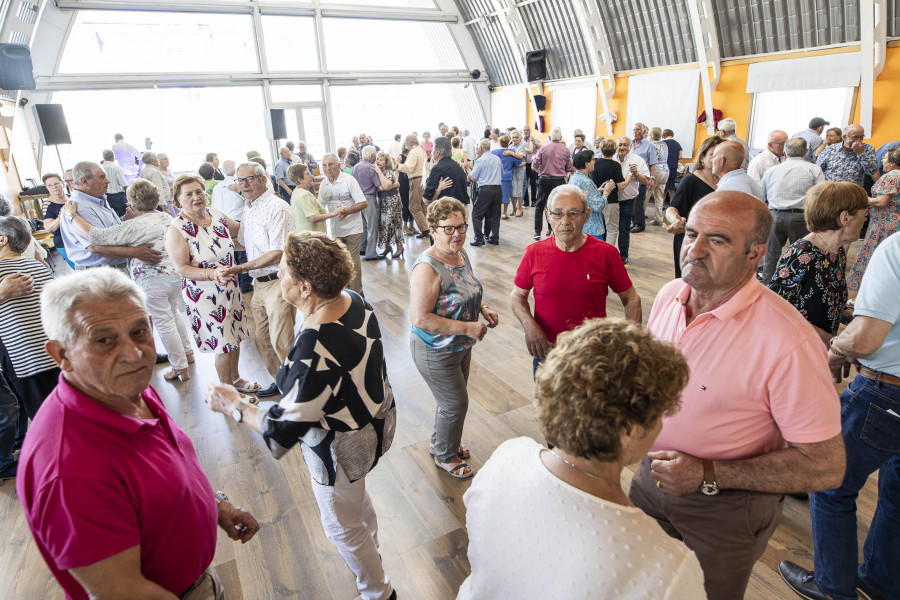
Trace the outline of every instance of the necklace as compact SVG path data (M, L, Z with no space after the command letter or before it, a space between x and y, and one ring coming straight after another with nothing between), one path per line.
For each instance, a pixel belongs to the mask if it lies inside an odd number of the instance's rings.
M829 251L830 254L837 254L832 249L830 245L816 232L812 232L821 243L826 246L826 247Z
M554 449L549 452L573 469L592 478L608 484L618 489L621 489L621 484L596 475L577 467L576 465L557 454Z
M338 297L331 300L320 305L307 315L306 315L305 319L308 319L317 312L324 307L335 302L340 299L340 295Z

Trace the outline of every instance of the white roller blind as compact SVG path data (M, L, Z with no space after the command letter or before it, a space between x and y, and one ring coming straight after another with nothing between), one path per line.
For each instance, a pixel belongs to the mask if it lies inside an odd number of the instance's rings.
M595 83L584 85L570 85L551 88L551 123L554 128L560 128L565 144L574 144L574 129L581 129L586 136L585 141L586 146L592 147L595 132L597 116L596 110L597 104L597 87Z
M672 129L675 134L674 138L683 148L682 158L691 158L694 146L699 93L699 70L676 70L629 77L626 119L628 137L632 136L634 124L640 122L650 128L655 127Z
M513 126L520 129L526 124L527 112L527 92L524 87L516 86L494 91L490 94L491 108L491 126L500 129L504 134L507 127ZM481 132L471 132L480 138Z
M755 63L749 65L746 92L751 93L777 91L855 87L859 85L860 75L860 52L847 53Z

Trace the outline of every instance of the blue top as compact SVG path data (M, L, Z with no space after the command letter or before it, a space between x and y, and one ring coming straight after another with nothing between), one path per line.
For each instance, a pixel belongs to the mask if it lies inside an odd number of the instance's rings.
M109 259L93 254L86 249L91 242L65 217L60 220L60 227L68 259L80 267L95 267L107 265L118 265L126 263L128 259ZM90 196L78 190L74 190L69 198L76 204L78 215L94 227L106 228L121 224L119 217L109 206L104 197L99 199Z
M508 148L500 148L492 151L492 153L500 158L503 169L503 173L501 181L512 181L512 171L522 160L510 155L504 155L502 154L510 149Z
M290 180L287 175L288 168L293 164L291 160L282 157L274 164L274 175L275 179L282 179L288 187L293 188L294 184Z
M645 138L640 143L636 145L632 143L631 151L645 160L649 170L650 166L655 165L659 162L658 159L657 149L650 140Z
M473 179L477 182L479 186L496 185L500 185L504 174L503 162L496 155L491 152L484 152L481 156L476 159L472 170L469 175Z
M892 148L898 145L900 145L900 141L894 141L883 144L876 152L876 160L879 171L883 169L883 159L886 153Z
M873 318L893 324L880 348L872 354L858 360L861 364L869 369L900 377L900 235L892 235L878 245L871 258L855 302L854 315Z
M585 192L591 213L588 221L585 225L583 231L588 234L598 237L604 236L606 232L603 219L603 215L607 205L607 200L600 191L593 181L587 176L580 172L577 172L570 177L569 184L574 185Z
M482 285L475 275L465 251L460 252L464 264L460 266L452 266L426 253L420 254L414 265L413 270L421 263L429 265L440 278L440 290L432 313L440 317L467 322L476 322L481 312L483 289ZM476 339L463 335L455 335L433 334L412 326L412 332L420 338L430 350L438 352L455 352L465 350L475 345Z

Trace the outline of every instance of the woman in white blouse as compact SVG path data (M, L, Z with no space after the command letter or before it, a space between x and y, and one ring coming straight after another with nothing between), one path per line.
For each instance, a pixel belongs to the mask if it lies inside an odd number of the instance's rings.
M457 599L512 598L519 600L555 598L580 599L706 599L701 568L695 554L679 541L668 536L653 518L631 504L620 483L623 466L639 462L650 448L661 429L661 416L677 409L680 393L688 378L687 363L675 346L653 339L646 328L623 320L594 319L561 336L536 375L536 394L539 424L550 448L524 436L502 443L476 476L464 498L467 510L468 556L473 571L462 585Z

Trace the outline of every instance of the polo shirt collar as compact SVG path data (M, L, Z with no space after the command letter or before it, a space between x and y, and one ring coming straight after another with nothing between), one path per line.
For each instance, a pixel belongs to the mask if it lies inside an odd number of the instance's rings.
M71 192L70 198L77 201L82 201L94 204L98 206L105 206L105 202L103 198L97 198L89 195L76 189Z
M736 293L722 305L706 314L711 315L724 322L728 321L734 317L756 301L764 289L762 284L754 276ZM689 301L692 289L689 284L683 283L682 287L678 291L675 296L675 300L683 306Z
M78 414L89 420L102 426L117 429L126 434L132 435L145 426L154 426L161 420L165 420L165 412L160 404L154 400L148 392L149 388L142 393L143 398L157 418L144 420L135 418L115 411L101 404L84 394L73 386L65 379L64 374L60 372L56 393L63 404Z

